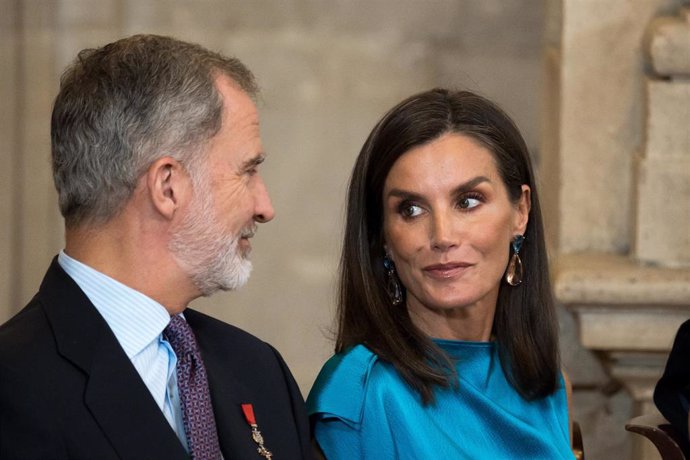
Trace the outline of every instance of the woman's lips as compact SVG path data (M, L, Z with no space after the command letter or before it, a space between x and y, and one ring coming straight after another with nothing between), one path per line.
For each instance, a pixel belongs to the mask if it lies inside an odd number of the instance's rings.
M424 272L433 278L446 279L453 278L459 276L472 266L472 264L461 262L450 262L452 263L436 264L430 265L423 268Z

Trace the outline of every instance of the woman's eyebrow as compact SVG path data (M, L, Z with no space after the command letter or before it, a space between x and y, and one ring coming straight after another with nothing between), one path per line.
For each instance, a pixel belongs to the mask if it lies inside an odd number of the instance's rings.
M488 177L484 176L478 176L471 179L459 185L453 189L453 195L456 195L465 192L474 188L480 184L486 182L492 182Z
M460 184L453 189L452 194L455 195L465 192L474 188L478 185L484 182L492 182L487 176L478 176ZM423 196L418 193L399 188L393 188L388 192L387 197L395 197L407 199L423 199Z

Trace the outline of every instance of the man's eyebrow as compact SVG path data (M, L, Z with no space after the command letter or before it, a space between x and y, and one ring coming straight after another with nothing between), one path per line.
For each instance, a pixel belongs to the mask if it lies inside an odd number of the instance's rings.
M485 176L477 176L455 187L452 192L454 196L472 189L481 183L486 182L491 182L491 180ZM395 197L407 199L422 199L422 196L418 193L402 189L395 188L388 191L387 197Z
M242 171L248 171L255 168L265 161L266 157L266 153L261 153L243 162L242 167Z

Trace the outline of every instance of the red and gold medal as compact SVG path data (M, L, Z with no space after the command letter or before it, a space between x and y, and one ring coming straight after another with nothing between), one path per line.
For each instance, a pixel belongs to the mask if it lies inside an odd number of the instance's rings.
M263 457L269 460L271 460L273 455L264 445L264 440L262 435L258 428L256 421L252 404L242 404L241 407L247 422L251 428L251 432L253 441L258 445L257 452Z

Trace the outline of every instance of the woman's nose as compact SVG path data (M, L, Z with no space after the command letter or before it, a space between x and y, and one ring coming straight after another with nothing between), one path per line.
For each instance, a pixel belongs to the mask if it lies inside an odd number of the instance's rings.
M432 250L445 251L458 245L457 236L457 232L455 228L456 223L448 213L438 212L433 215L431 233L430 237Z

